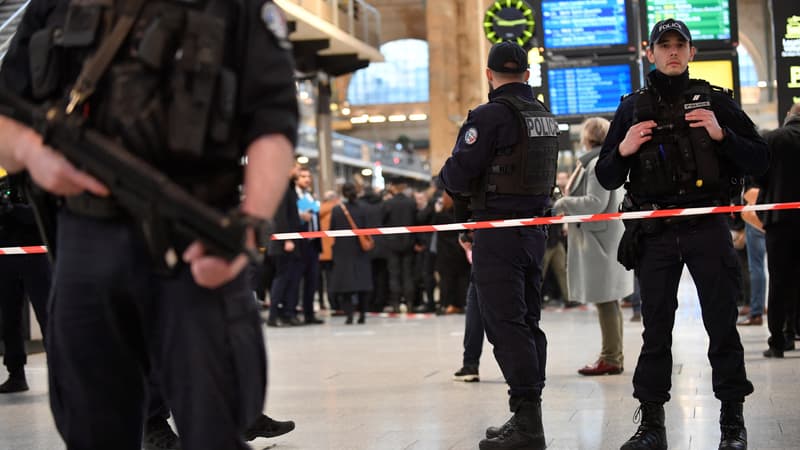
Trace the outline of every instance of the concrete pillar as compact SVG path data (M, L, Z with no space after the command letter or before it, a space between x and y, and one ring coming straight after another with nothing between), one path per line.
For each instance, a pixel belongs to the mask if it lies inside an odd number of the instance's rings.
M330 108L331 96L331 89L329 77L320 71L317 81L317 115L316 119L317 125L318 159L319 183L319 193L323 193L329 190L335 190L335 175L332 154L332 120Z
M489 45L483 34L482 20L491 0L442 0L435 2L428 2L426 12L430 61L430 109L429 113L431 172L436 175L451 152L461 124L466 117L468 110L486 101L488 87L484 72Z

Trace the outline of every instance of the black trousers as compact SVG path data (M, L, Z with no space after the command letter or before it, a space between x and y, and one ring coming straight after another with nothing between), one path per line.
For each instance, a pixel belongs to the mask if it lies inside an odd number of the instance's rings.
M451 306L462 308L465 306L470 275L470 270L467 266L464 271L460 266L456 269L445 269L439 271L440 279L439 285L440 289L440 304L442 307Z
M391 251L387 259L387 267L389 278L389 283L390 299L392 306L397 307L402 296L408 306L413 306L416 294L416 288L414 284L414 267L415 253L411 250L405 251Z
M474 282L470 281L468 287L466 299L465 329L463 343L464 350L462 362L464 366L472 366L479 367L484 338L484 332L482 316Z
M57 262L55 267L48 340L48 358L51 406L56 425L69 450L101 449L140 450L145 409L146 374L158 374L166 403L173 413L183 449L249 449L240 436L262 411L266 380L266 357L260 320L249 284L244 274L219 289L200 288L193 280L188 267L181 267L173 277L158 276L151 271L152 263L136 228L124 222L102 221L62 213L59 217Z
M307 321L315 318L314 305L314 297L317 292L319 277L319 253L310 242L304 242L299 248L301 259L301 266L299 269L303 293L302 304L304 316Z
M800 307L800 286L798 282L800 278L800 267L797 252L800 247L800 236L797 224L793 223L777 223L769 226L766 231L766 243L768 258L769 282L769 304L768 324L770 335L768 343L771 348L783 350L786 337L793 339L796 332L795 325L795 320L797 312Z
M270 303L269 320L273 321L278 319L287 320L296 317L300 283L301 279L303 261L299 253L299 246L296 246L294 251L289 253L283 253L272 256L275 269L275 273L270 292Z
M545 373L547 342L545 334L539 326L541 315L542 298L541 294L542 262L545 247L546 233L541 227L523 227L480 230L474 231L472 277L476 289L486 335L494 347L494 355L509 386L510 404L512 411L516 411L516 404L522 400L539 400L545 383Z
M386 258L376 258L371 260L371 271L373 279L373 290L368 293L368 310L375 312L382 312L384 308L387 304L387 300L389 296L389 283L388 264Z
M716 398L725 401L743 401L745 396L753 392L753 387L746 377L742 346L736 325L738 315L736 301L741 294L741 274L737 256L732 244L729 228L723 215L712 215L664 227L660 232L644 235L641 240L639 265L636 270L641 289L641 304L644 329L642 347L633 379L634 397L644 401L664 403L670 399L671 379L673 361L671 350L675 312L678 306L677 291L683 267L687 267L696 285L705 328L709 338L708 356L712 369L712 384Z
M0 306L3 323L2 337L5 349L2 363L10 370L21 370L27 362L23 332L23 309L25 305L25 294L29 298L44 336L46 336L48 318L47 307L51 282L51 270L47 255L43 254L27 254L23 255L8 255L0 256Z

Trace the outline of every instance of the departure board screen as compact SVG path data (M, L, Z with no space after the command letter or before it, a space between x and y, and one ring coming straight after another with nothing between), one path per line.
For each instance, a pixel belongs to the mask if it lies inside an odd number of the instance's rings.
M736 90L733 61L729 60L710 60L708 61L694 61L689 63L689 72L691 77L706 80L711 84L732 90Z
M649 32L658 21L669 18L673 18L684 22L690 30L693 41L731 40L732 32L730 0L645 0L645 6L647 29L644 35L644 39L649 39Z
M601 114L613 113L619 104L622 95L629 93L633 90L632 79L632 70L630 64L614 64L580 67L573 67L547 68L546 73L549 95L548 99L551 110L556 116L567 116Z
M629 45L628 25L630 21L624 0L541 0L542 27L544 36L544 47L549 50Z

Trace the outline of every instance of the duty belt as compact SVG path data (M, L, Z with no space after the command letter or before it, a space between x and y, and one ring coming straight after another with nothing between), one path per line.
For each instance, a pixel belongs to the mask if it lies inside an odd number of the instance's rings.
M523 212L517 211L484 211L476 212L472 215L473 220L480 221L495 220L518 219L537 217L541 217L545 215L543 210L535 210L533 211L527 211Z

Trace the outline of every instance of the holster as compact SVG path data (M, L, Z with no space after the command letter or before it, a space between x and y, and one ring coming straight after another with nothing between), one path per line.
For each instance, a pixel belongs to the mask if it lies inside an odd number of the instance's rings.
M637 267L639 259L639 247L642 234L641 220L624 220L625 230L618 246L617 258L618 262L624 266L627 270L631 270Z
M622 220L625 226L625 230L618 246L617 259L627 270L631 270L637 267L639 259L640 241L643 235L657 232L661 229L656 230L656 227L664 227L660 219L646 219L642 220ZM619 208L620 212L638 211L644 209L655 209L653 208L644 208L636 202L630 194L626 194Z

